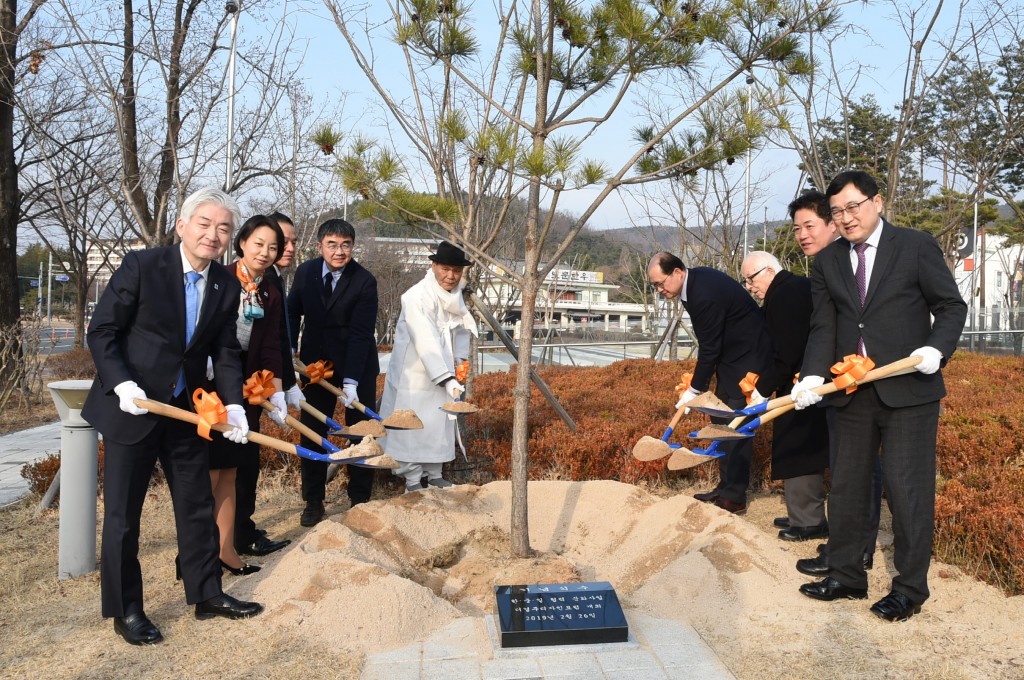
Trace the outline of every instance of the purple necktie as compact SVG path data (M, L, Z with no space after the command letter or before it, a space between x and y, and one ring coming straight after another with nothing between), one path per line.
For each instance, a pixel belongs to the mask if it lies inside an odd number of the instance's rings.
M861 306L863 307L866 298L867 286L867 274L866 251L868 247L868 243L858 243L853 246L858 258L858 262L855 274ZM862 336L858 341L858 353L863 356L866 356L865 346Z

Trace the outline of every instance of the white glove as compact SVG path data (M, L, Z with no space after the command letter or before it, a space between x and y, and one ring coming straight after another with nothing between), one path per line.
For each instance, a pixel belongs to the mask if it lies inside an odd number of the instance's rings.
M343 394L339 396L339 399L346 408L351 407L354 402L358 400L357 389L357 385L350 383L345 383L342 388Z
M812 389L822 386L825 382L823 377L817 376L808 376L803 378L795 384L790 394L796 405L796 410L801 410L819 402L822 400L822 396L810 391Z
M922 373L929 375L934 373L939 370L942 358L942 354L935 348L928 346L924 346L913 351L910 355L921 357L922 361L916 365L916 370Z
M464 388L455 378L450 378L445 382L444 387L447 394L453 401L458 400Z
M139 407L134 403L134 399L147 399L145 392L133 381L125 381L114 387L114 392L119 398L120 402L119 406L122 411L132 415L140 415L148 413L147 409Z
M755 406L765 402L767 399L762 395L755 388L751 394L748 406Z
M224 437L237 444L244 444L248 442L247 436L249 429L243 406L235 404L230 404L225 406L227 413L227 424L234 429L223 433Z
M301 408L300 403L306 400L306 399L301 389L300 389L297 384L291 387L284 393L286 405L293 408L299 409Z
M693 389L695 388L690 387L680 395L680 397L675 406L677 410L682 407L702 392ZM690 409L686 407L684 414L690 414Z
M211 381L214 380L214 368L213 364L212 357L208 357L206 372L206 378Z
M272 421L282 427L287 427L286 419L287 411L286 396L284 392L277 391L273 393L268 400L275 408L275 410L267 412Z

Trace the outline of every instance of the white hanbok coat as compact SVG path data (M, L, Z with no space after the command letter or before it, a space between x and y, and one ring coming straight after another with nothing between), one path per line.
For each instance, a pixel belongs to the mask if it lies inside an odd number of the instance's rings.
M469 356L471 336L478 335L477 327L463 300L464 280L450 294L438 284L431 269L424 278L401 296L401 310L383 392L380 415L385 418L397 409L414 410L424 424L424 430L390 430L380 442L386 453L397 461L419 463L439 463L454 460L456 419L438 409L450 400L443 383L454 377L456 363Z

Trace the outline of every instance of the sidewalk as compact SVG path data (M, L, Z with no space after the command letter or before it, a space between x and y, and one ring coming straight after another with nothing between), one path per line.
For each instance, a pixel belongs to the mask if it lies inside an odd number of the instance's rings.
M623 643L502 649L497 638L493 616L457 619L425 640L385 652L368 654L360 680L715 680L732 680L734 676L711 649L689 625L672 620L659 619L628 609L624 611L630 628L628 641Z
M23 465L41 458L50 453L60 453L61 426L58 421L49 424L0 436L0 507L13 503L29 492L28 482L20 475Z

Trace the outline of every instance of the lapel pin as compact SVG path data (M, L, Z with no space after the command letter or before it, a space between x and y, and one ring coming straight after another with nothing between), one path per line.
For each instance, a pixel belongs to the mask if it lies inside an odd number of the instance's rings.
M219 290L219 284L215 283L214 284L214 290Z

